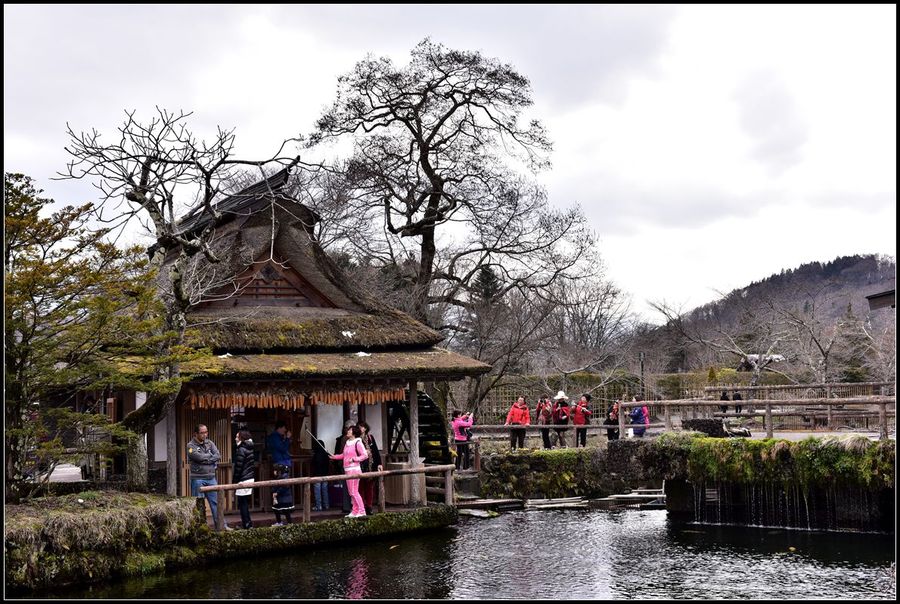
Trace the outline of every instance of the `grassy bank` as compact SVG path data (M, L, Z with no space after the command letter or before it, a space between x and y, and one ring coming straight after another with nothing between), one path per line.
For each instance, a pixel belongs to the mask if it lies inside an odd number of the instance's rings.
M402 533L446 526L457 520L455 507L431 506L407 513L385 513L362 519L337 519L305 524L216 533L209 529L193 498L180 498L138 493L89 491L71 495L39 498L27 504L6 506L5 533L6 587L19 595L53 586L105 581L119 577L146 575L174 568L185 568L237 555L277 553L298 547Z

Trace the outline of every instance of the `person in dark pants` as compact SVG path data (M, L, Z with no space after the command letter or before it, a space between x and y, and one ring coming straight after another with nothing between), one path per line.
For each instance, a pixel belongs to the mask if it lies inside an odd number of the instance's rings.
M536 419L536 423L543 426L552 424L552 404L548 397L545 396L540 398L537 406L535 415ZM551 449L552 445L550 439L550 428L543 428L540 430L544 449Z
M457 453L455 463L457 471L461 469L466 470L469 468L469 439L467 430L473 425L472 413L463 414L459 409L452 412L452 419L451 424Z
M510 426L526 426L530 425L530 412L526 402L526 397L520 396L510 409L506 419L505 425ZM525 440L525 430L515 428L510 430L510 445L512 450L516 449L518 444L518 448L524 448Z
M254 483L256 461L251 434L248 430L244 429L236 433L235 442L236 446L233 457L233 483ZM253 528L249 508L253 489L247 488L235 490L235 494L242 521L242 527L246 529Z
M730 400L727 391L723 391L720 397L720 401L726 401L726 402ZM728 409L728 405L720 405L720 409L722 413L726 413Z
M568 398L564 391L560 390L554 399L552 414L553 425L566 425L569 423L570 409L568 402ZM562 448L567 448L564 430L555 430L558 438L559 446Z
M323 441L317 440L319 446L313 447L312 464L312 475L318 477L330 475L330 460ZM313 484L313 489L315 504L312 511L322 511L330 509L330 505L327 482L321 482Z
M209 505L215 528L219 530L217 510L217 492L213 491L201 493L199 487L217 485L216 474L216 468L221 457L215 443L208 438L208 429L206 425L200 424L195 427L194 438L187 444L187 457L190 468L189 476L192 496L200 498L205 498ZM222 529L228 530L231 528L226 525Z
M267 448L272 459L274 479L287 479L291 477L292 459L290 454L291 434L287 427L286 422L282 420L277 420L274 430L267 440ZM291 523L291 512L294 508L293 485L278 487L273 494L273 510L275 514L276 522L273 526L280 526ZM286 522L282 523L281 516L284 515Z
M590 417L592 413L588 407L592 397L590 394L583 394L573 410L572 415L573 425L580 426L584 426L590 424ZM587 428L576 428L576 435L575 444L576 448L580 445L585 448L586 444Z
M619 404L617 400L608 408L607 418L603 421L604 425L618 426L619 416ZM617 426L616 428L607 428L607 440L610 441L619 439L619 430Z
M732 401L736 403L735 406L735 411L740 414L742 410L742 404L737 404L739 401L742 403L742 396L739 392L735 392L732 397Z

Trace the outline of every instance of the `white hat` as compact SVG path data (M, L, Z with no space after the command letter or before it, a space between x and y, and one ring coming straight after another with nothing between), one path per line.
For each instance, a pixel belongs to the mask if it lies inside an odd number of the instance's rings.
M565 393L564 391L560 390L554 398L554 400L566 399L567 400L568 398Z

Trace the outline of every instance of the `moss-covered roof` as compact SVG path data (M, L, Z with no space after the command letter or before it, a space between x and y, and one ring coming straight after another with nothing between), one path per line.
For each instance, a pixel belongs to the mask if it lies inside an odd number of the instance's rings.
M256 314L248 316L246 309L241 309L243 315L231 316L194 313L188 319L198 326L187 334L187 344L197 346L203 346L222 351L274 352L291 350L296 351L324 352L344 350L376 349L390 347L430 346L441 341L442 335L401 312L389 309L376 313L352 312L339 309L272 308L259 309Z
M490 370L490 366L474 359L439 348L425 350L358 353L263 354L243 355L220 355L187 362L181 368L195 378L243 379L254 378L341 379L368 378L439 379L460 379L467 376L480 375Z

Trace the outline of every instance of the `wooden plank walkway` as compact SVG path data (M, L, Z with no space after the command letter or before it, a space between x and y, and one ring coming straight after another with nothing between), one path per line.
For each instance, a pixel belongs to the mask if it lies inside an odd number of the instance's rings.
M525 506L524 501L520 499L474 499L476 500L460 501L456 502L456 507L462 509L483 509L500 510L523 509Z

